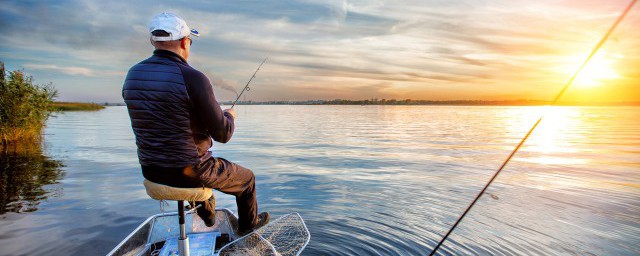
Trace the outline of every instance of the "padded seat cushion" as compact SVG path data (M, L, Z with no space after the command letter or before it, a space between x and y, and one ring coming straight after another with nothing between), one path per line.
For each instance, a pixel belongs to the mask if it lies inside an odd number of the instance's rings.
M144 184L147 194L152 198L158 200L173 200L180 201L178 200L191 201L205 201L213 196L213 190L210 188L183 188L173 187L156 183L150 181L145 179Z

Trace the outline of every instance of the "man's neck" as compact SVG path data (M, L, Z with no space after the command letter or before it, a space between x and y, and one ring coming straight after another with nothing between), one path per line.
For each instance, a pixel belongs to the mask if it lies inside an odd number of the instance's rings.
M156 51L155 49L154 54L161 54L174 56L178 58L184 62L187 63L186 59L178 53L175 52L168 49L162 49L156 48Z
M156 48L156 50L168 51L173 53L179 57L185 62L187 61L183 53L184 53L181 49L167 48Z

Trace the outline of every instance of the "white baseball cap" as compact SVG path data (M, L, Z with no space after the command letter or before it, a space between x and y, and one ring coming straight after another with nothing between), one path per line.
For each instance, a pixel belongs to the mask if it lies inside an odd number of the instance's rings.
M156 30L162 30L167 32L170 36L155 36L151 35L151 39L155 41L169 41L178 40L190 35L199 36L199 34L197 30L190 29L187 25L185 21L173 13L163 12L153 17L151 21L148 26L150 33Z

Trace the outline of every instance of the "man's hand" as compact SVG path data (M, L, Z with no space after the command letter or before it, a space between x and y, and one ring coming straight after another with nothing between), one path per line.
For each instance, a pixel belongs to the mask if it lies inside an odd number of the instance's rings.
M237 118L236 117L236 113L234 109L226 109L222 111L225 113L227 113L232 116L233 119Z

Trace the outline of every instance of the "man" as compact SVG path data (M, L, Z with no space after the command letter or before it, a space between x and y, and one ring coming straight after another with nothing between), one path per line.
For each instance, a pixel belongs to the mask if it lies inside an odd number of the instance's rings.
M184 20L171 13L161 13L154 17L149 25L150 40L155 49L151 57L137 64L130 69L125 80L122 93L127 106L138 149L138 156L144 178L153 182L175 187L209 187L235 196L238 209L238 234L243 235L268 223L270 216L265 212L257 214L257 206L255 186L255 177L252 171L222 158L213 157L209 150L212 146L212 139L225 144L231 139L234 129L234 121L236 114L232 109L222 110L214 96L211 84L205 75L189 66L188 61L192 40L191 36L199 36L198 32L189 28ZM197 212L208 227L215 223L215 199L211 198L208 202L199 202Z

